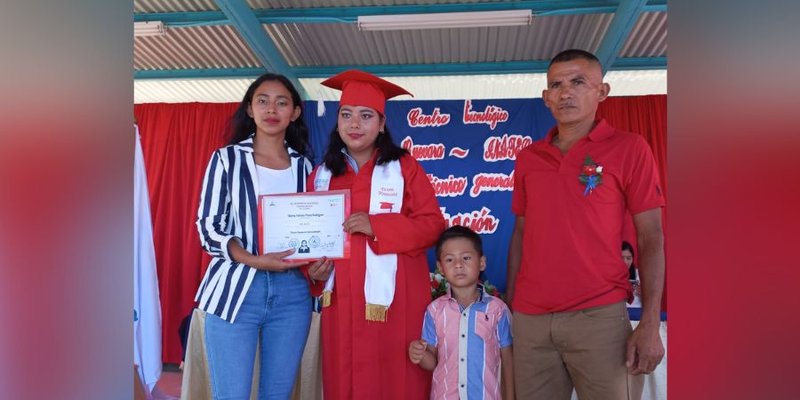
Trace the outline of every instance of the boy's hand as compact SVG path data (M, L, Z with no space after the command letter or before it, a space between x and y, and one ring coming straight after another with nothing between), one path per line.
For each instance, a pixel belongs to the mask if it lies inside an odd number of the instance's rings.
M421 340L415 340L410 343L408 351L410 361L414 364L419 364L422 360L426 352L427 344L425 341L420 339Z

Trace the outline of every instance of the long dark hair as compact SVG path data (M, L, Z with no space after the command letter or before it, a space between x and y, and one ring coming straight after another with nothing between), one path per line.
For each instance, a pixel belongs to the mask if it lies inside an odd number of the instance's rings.
M289 79L282 75L273 73L265 73L257 78L248 88L244 96L237 109L229 121L227 136L229 139L229 144L234 144L246 139L256 131L256 125L252 117L249 116L247 112L248 107L252 102L255 90L265 81L275 81L279 82L290 92L293 106L300 107L300 114L297 119L289 124L286 130L285 139L289 146L304 156L309 157L311 150L309 143L309 137L308 128L304 122L303 111L303 104L299 93Z
M632 246L629 242L626 241L622 241L622 246L621 251L623 251L628 250L631 254L632 257L635 256L635 253ZM636 280L637 276L635 263L632 263L630 267L629 268L629 280Z
M345 143L341 138L338 131L338 126L334 126L329 138L329 143L323 158L324 165L331 171L333 176L338 176L342 174L346 171L346 162L345 157L341 150L345 148ZM389 127L385 123L383 133L379 133L376 139L375 145L378 150L378 157L375 165L381 165L399 159L408 152L404 149L393 142Z

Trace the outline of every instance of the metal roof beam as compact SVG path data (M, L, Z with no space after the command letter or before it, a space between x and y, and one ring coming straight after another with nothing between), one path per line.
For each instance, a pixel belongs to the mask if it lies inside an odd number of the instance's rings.
M377 15L481 11L491 11L529 9L533 11L534 16L544 16L607 13L618 12L627 0L565 0L559 1L530 0L526 1L509 1L482 3L461 3L418 5L373 6L307 8L263 9L251 10L261 24L292 23L355 23L358 16ZM162 21L168 26L196 26L228 24L232 23L222 11L201 11L198 12L134 13L134 21ZM667 0L644 0L643 12L664 12L667 8Z
M308 95L300 84L298 79L273 42L269 38L262 25L257 19L253 11L244 0L216 0L217 4L239 32L248 45L267 70L284 74L293 84L298 91L302 98L307 99Z
M295 71L303 78L321 78L328 77L349 69L359 69L380 76L428 76L461 75L500 74L525 73L535 73L546 69L549 61L513 61L508 62L464 63L413 64L383 65L343 65L316 67L296 67Z
M160 79L164 80L201 79L216 79L239 78L253 78L269 71L263 68L220 68L216 69L180 69L158 70L138 70L134 71L134 80Z
M232 24L223 11L199 11L197 12L176 12L154 13L134 13L134 22L162 21L166 26L198 26L221 25L227 25Z
M292 70L298 78L326 78L344 70L356 68L381 76L431 76L454 75L506 74L517 73L542 73L546 72L549 59L540 61L520 61L481 63L421 64L397 65L349 65L314 67L297 67ZM190 79L251 78L266 72L260 68L227 68L223 69L154 70L140 70L134 72L134 79ZM667 57L654 57L650 58L618 58L610 70L634 70L667 69Z
M616 59L624 44L644 9L647 0L621 0L618 8L597 50L596 55L600 62L603 68L603 76L608 70L608 66L614 65Z

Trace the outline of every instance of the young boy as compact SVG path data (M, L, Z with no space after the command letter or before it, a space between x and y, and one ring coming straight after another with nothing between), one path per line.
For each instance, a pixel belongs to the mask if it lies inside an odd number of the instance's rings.
M433 301L427 308L423 325L422 340L411 341L408 351L411 362L433 372L432 399L501 399L501 382L504 400L514 399L512 357L511 317L507 306L499 299L487 294L478 282L479 274L486 269L486 259L483 254L480 236L468 228L461 226L453 226L443 232L436 245L437 265L449 283L449 292ZM502 364L502 381L499 376Z

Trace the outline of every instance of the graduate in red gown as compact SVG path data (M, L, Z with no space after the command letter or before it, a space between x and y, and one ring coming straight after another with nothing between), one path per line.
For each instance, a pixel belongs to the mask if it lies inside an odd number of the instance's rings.
M324 285L321 328L323 372L323 391L325 400L348 399L428 399L430 394L431 373L411 364L406 354L407 343L419 338L426 306L430 301L429 270L426 253L446 226L429 179L420 164L402 148L393 143L386 122L384 108L386 99L408 92L401 87L362 71L351 70L332 77L321 84L341 91L337 126L333 129L323 162L309 177L309 186L317 190L349 189L351 193L351 215L344 223L343 229L351 235L351 259L336 261L329 279L316 285L317 292Z

